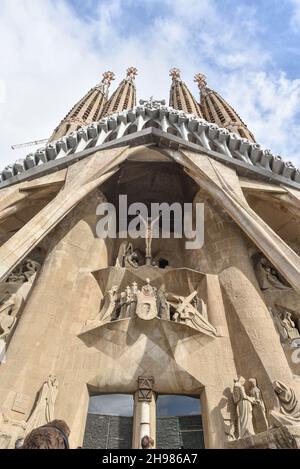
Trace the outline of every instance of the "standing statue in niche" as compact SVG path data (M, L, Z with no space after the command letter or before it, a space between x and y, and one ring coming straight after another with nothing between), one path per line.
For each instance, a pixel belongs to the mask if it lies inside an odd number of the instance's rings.
M249 386L249 395L253 400L253 421L255 433L259 433L265 431L269 428L268 421L266 415L266 408L262 396L261 392L257 384L256 378L251 378L248 380Z
M255 266L255 270L258 282L261 290L276 289L289 289L290 287L289 285L282 276L266 258L262 256L258 261Z
M274 410L270 411L270 421L274 426L289 425L300 425L300 404L293 389L280 381L276 380L273 384L273 388L277 396L280 406L280 410Z
M57 397L58 391L58 382L57 378L53 375L49 375L48 379L43 385L40 391L38 399L33 411L27 421L26 430L26 435L33 429L46 424L54 419L54 412L55 402Z
M178 299L179 303L177 307L173 316L173 321L185 324L201 332L211 335L217 336L217 332L215 328L208 321L205 316L200 313L193 305L192 302L197 295L197 291L193 291L188 297L178 296L174 296Z
M247 395L244 387L245 383L245 380L242 376L234 380L233 395L233 399L236 406L238 429L238 439L247 437L255 434L253 424L252 405L254 401L254 398Z
M118 254L116 263L116 267L138 268L139 266L138 259L138 255L136 251L134 251L132 243L128 242L129 241L125 241L121 243Z

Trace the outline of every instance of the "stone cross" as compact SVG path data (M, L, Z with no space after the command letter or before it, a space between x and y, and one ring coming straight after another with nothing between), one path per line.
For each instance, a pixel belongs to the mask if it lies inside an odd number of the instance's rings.
M181 79L180 74L181 72L182 71L177 68L173 68L169 71L169 75L170 77L171 75L173 83L174 82L182 80Z

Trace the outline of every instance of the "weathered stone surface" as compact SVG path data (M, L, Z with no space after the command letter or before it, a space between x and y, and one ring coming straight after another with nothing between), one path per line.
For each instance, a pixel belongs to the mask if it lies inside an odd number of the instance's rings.
M156 416L156 398L161 394L191 395L201 400L203 431L206 448L216 448L248 446L261 447L273 442L280 447L298 445L298 436L294 426L262 431L253 411L253 435L248 439L236 433L236 405L232 393L234 380L244 376L245 395L260 404L261 415L283 414L286 410L273 386L274 381L283 383L291 393L291 402L299 401L300 386L299 371L287 343L282 343L269 308L275 306L291 313L294 328L298 328L299 284L299 258L291 245L297 232L297 223L290 217L281 239L280 222L270 227L267 221L269 206L263 207L241 188L240 181L235 171L203 155L170 151L158 147L154 149L138 148L107 150L70 166L64 177L64 184L40 212L31 217L29 212L15 234L11 235L13 214L8 216L2 226L6 239L0 248L1 277L4 281L17 264L37 245L44 248L43 262L22 308L8 345L5 363L0 365L0 410L3 415L0 425L0 447L13 446L14 439L25 430L36 403L39 391L51 374L55 376L59 384L49 416L66 420L71 430L70 443L73 448L82 445L90 395L119 393L135 395L131 445L139 448L141 432L147 428L155 441L160 433ZM145 250L145 239L102 239L97 237L96 226L99 217L95 212L100 202L113 201L124 191L130 200L150 203L168 195L168 202L205 203L205 242L201 249L185 250L185 239L152 239L151 251ZM264 253L274 267L289 283L289 296L285 289L277 288L262 290L254 271L253 256ZM120 246L123 241L132 244L131 254L137 252L138 266L117 264ZM151 400L138 400L139 380L152 378ZM143 304L153 305L151 318L136 314L135 301L143 290ZM179 418L169 422L172 436L176 425L182 438L189 434L189 427ZM126 293L123 315L116 315L116 309L121 303L116 294ZM203 327L191 327L184 319L192 320L196 314ZM159 435L156 447L169 444ZM298 407L290 412L293 418L298 418ZM279 219L285 213L276 205ZM18 195L12 194L11 203L18 201ZM152 265L145 265L150 252ZM2 207L6 211L10 203L8 199ZM249 412L247 426L252 430ZM256 385L251 387L251 379L256 379Z

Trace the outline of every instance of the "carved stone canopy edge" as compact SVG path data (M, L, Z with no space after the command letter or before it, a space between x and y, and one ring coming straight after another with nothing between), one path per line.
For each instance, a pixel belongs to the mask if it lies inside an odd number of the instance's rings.
M172 283L176 280L177 288L177 293L181 293L178 289L184 294L186 292L191 294L191 285L195 291L205 277L206 274L193 269L183 268L176 268L166 270L148 266L142 266L137 269L122 268L116 267L112 267L96 270L92 272L102 291L110 289L113 285L118 284L122 287L126 288L127 284L131 283L135 281L139 283L144 282L145 278L149 277L153 286L158 287L163 283L167 286L170 284L170 291L174 291L171 288Z
M156 126L166 133L171 133L188 142L194 141L195 145L211 151L215 151L234 160L243 162L250 167L255 167L258 171L264 169L271 175L281 176L283 180L294 182L300 185L300 171L289 161L285 161L280 155L274 155L269 149L264 149L258 144L249 141L238 134L227 130L194 115L183 112L151 99L131 109L108 116L81 128L63 137L59 140L52 142L12 164L7 165L0 173L0 184L14 177L43 164L51 165L56 159L77 154L88 148L97 147L113 140L119 140L130 133L133 126L137 134L147 128L154 121Z
M84 326L81 332L76 336L80 339L89 347L95 344L98 339L101 340L101 336L105 335L105 330L110 330L119 329L121 326L123 329L123 324L132 322L136 321L141 322L142 320L137 317L133 318L124 318L106 322L92 323ZM215 335L208 332L200 331L188 325L181 323L157 317L148 322L154 325L150 327L156 328L163 324L172 328L175 333L175 330L178 334L181 331L187 333L188 331L191 336L195 335L205 337L209 340L213 340L221 336L219 335Z

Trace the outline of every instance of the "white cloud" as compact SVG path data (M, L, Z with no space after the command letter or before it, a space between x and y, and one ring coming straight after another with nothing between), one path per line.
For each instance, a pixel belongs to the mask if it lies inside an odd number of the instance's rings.
M253 132L257 140L261 145L271 149L276 154L280 153L286 160L290 160L299 165L300 161L300 155L297 139L300 129L299 117L300 101L300 79L291 80L287 79L284 73L251 72L242 75L238 74L232 74L224 86L224 95L226 95Z
M0 83L5 83L5 102L0 104L1 137L0 142L0 167L27 154L31 149L12 152L9 145L48 137L57 124L79 98L100 79L100 73L111 68L116 74L115 87L124 76L127 67L133 65L138 67L137 88L139 98L155 97L168 99L170 82L168 71L173 65L181 68L183 78L198 98L198 91L192 80L195 72L202 71L207 73L209 84L219 90L236 108L255 132L260 143L267 145L276 153L285 153L289 159L297 157L296 146L292 144L292 136L296 136L299 129L295 118L300 102L298 80L289 80L281 74L274 75L268 72L272 59L270 52L262 49L257 37L257 11L248 7L239 7L225 14L216 0L186 0L182 3L169 0L106 0L85 2L83 6L92 8L87 16L82 9L82 18L63 0L2 0L0 21L1 61ZM136 25L131 17L132 8L140 8L140 15Z
M291 19L291 25L295 33L296 32L300 32L300 0L290 0L291 3L293 8L293 11Z
M95 414L111 415L128 416L133 416L133 395L124 395L116 394L114 395L104 395L91 397L90 399L88 412Z

